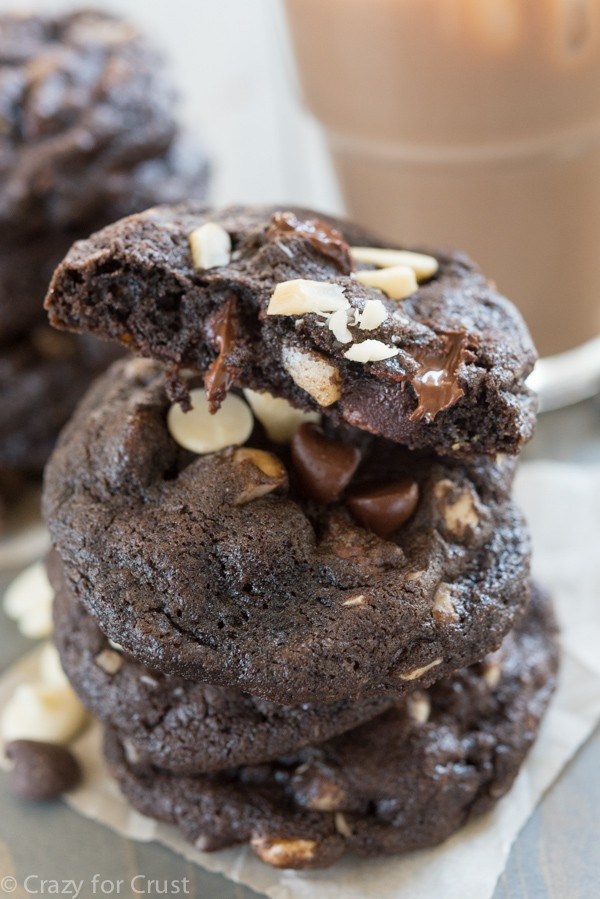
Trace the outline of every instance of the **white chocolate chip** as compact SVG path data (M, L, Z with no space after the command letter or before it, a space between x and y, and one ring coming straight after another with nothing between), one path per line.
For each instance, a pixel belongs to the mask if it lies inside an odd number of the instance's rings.
M271 296L267 310L267 315L302 315L310 313L331 313L343 309L348 308L349 304L340 285L326 282L303 279L296 279L279 283Z
M446 583L440 583L434 596L434 600L432 610L432 614L438 624L445 624L454 622L458 620L458 614L455 607L450 585Z
M350 598L346 600L341 604L344 606L358 606L364 604L365 598L363 594L361 594Z
M370 247L351 247L351 254L354 260L366 265L374 265L380 268L386 268L398 266L407 266L413 269L419 282L427 280L435 275L439 267L436 259L429 255L409 251Z
M439 658L426 665L403 674L399 675L401 680L409 681L417 679L430 670L442 663L443 659Z
M471 491L466 488L461 488L455 499L451 500L450 497L456 494L457 486L451 479L442 479L435 484L434 494L441 507L441 514L446 527L451 534L457 537L463 537L468 528L475 528L479 523L479 516L476 510L475 499Z
M67 686L69 682L64 672L60 661L60 657L56 648L52 643L47 643L43 648L39 657L38 670L40 679L43 684L50 686L60 687Z
M407 709L410 716L415 722L422 724L426 723L429 719L431 711L431 703L428 694L423 691L415 691L407 697Z
M358 343L354 344L344 353L344 357L351 361L363 363L380 361L397 356L399 349L388 346L379 340L368 339Z
M382 290L392 300L403 300L415 293L418 286L414 270L406 266L395 266L390 268L371 270L363 270L353 273L353 277L364 285Z
M120 653L110 649L104 649L94 659L96 665L97 665L109 675L114 675L119 671L123 663L123 659Z
M11 582L4 595L3 607L7 616L17 621L19 629L23 635L35 639L49 636L52 631L52 605L54 593L47 576L44 562L36 562L25 569Z
M352 830L346 818L341 812L337 812L334 817L334 821L336 830L344 837L349 838L352 836Z
M52 686L39 683L35 684L24 683L18 686L4 708L0 724L0 730L4 741L27 739L57 743L65 743L72 739L84 724L87 714L70 686Z
M229 264L231 257L231 238L227 231L221 226L212 222L208 222L194 230L189 236L189 241L194 267L198 270L204 270Z
M275 867L286 868L310 861L314 858L317 845L315 840L285 838L281 839L271 839L264 837L253 837L250 842L252 849L261 860Z
M381 300L367 300L363 310L359 317L359 328L362 330L374 330L380 326L387 318L388 314L384 304Z
M190 391L192 408L188 413L184 412L179 404L172 405L168 412L167 423L170 434L179 445L195 453L204 454L216 452L228 446L243 444L249 438L254 426L253 416L247 404L238 396L230 394L225 398L219 410L214 414L210 414L207 397L201 388Z
M338 369L334 366L323 356L315 352L303 350L290 344L284 347L282 351L282 362L285 369L299 388L304 390L318 402L323 407L329 406L336 402L341 396L341 381Z
M328 327L332 332L337 340L341 343L350 343L352 340L352 336L348 328L348 321L347 310L343 308L329 315L328 323Z
M274 397L268 392L258 392L244 388L243 393L255 416L263 426L270 440L282 444L289 443L301 424L305 422L320 422L321 418L320 413L314 412L309 413L296 409L286 400L282 398Z

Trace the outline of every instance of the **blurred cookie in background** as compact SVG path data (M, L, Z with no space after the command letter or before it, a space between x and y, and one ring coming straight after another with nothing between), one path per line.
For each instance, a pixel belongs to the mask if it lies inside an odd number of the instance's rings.
M0 417L0 529L3 507L17 499L25 481L38 478L59 431L90 382L117 355L115 349L86 338L67 338L49 331L42 303L52 272L73 242L92 233L116 219L152 205L206 195L209 171L205 154L179 128L176 117L176 95L159 54L134 25L102 12L87 10L56 16L6 13L0 16L0 392L4 400Z

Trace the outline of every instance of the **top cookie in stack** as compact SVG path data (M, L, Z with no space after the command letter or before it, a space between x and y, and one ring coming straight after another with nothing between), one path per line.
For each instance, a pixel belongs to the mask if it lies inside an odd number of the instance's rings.
M45 509L52 538L63 561L67 584L109 637L152 668L192 679L241 689L279 703L326 702L369 693L398 695L447 675L498 647L528 596L529 546L523 523L510 498L515 452L534 427L534 401L524 382L536 355L520 316L465 257L447 253L431 255L385 247L359 229L300 210L213 210L187 203L132 216L75 245L55 274L47 300L52 323L121 341L157 361L120 364L94 387L65 431L46 473Z
M325 412L329 418L414 448L430 448L443 455L515 454L532 433L537 403L525 383L537 356L520 314L491 286L471 260L457 253L416 254L392 248L355 227L300 210L229 209L219 212L192 203L151 210L120 222L75 245L55 274L46 303L54 326L120 340L135 351L169 366L169 397L186 401L185 369L208 374L210 400L214 409L228 388L237 385L285 398L300 409Z

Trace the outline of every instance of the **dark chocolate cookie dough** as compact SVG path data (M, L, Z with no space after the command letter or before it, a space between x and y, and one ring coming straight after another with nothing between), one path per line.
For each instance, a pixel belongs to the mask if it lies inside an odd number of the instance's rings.
M535 351L521 317L508 300L498 294L474 264L461 253L436 252L437 271L427 273L411 293L400 301L356 280L367 267L352 255L348 245L382 246L380 240L344 222L320 219L311 211L231 208L219 211L191 203L151 210L121 221L74 245L55 275L46 303L53 325L119 340L141 354L159 359L171 368L170 395L185 399L186 390L181 368L209 374L215 406L230 384L267 390L305 409L325 408L331 417L414 448L431 447L443 454L466 455L516 452L531 435L535 417L535 399L524 383L535 362ZM311 282L305 313L286 302L277 306L296 310L274 314L269 304L278 285L299 280ZM188 238L202 225L218 225L232 249L214 253L215 233L198 238L195 268ZM315 281L334 294L326 300L315 297ZM347 306L334 320L329 313L341 303ZM372 361L382 349L390 357ZM215 364L219 366L219 384L214 384ZM313 311L326 305L324 315Z
M425 691L418 691L376 719L326 743L264 765L239 768L213 775L183 776L126 759L116 731L107 733L106 752L109 765L123 792L141 813L178 825L188 840L204 851L247 842L262 861L281 868L317 868L333 864L346 851L367 857L400 853L441 843L473 817L487 811L510 787L536 735L555 683L558 660L554 621L548 599L535 589L529 609L498 652L479 665L461 671Z
M130 756L179 772L195 773L266 761L328 739L376 716L391 705L391 698L372 698L321 705L307 703L295 706L280 706L233 689L192 682L154 672L128 656L101 633L93 619L68 592L55 560L49 564L53 582L58 584L54 604L54 639L60 654L63 669L86 707L106 723L118 729Z
M445 676L498 646L524 604L529 567L529 542L522 518L508 498L515 464L511 458L445 462L347 427L323 423L327 457L335 462L324 483L341 485L338 496L320 497L316 468L303 469L300 457L316 459L310 434L288 446L271 443L257 420L242 452L232 446L200 457L180 448L165 424L169 406L160 365L136 359L115 364L92 388L63 432L46 470L44 508L53 543L62 558L69 587L109 637L151 668L197 681L231 686L281 704L324 703L361 694L401 693ZM364 501L375 496L376 503L410 502L389 532L388 516ZM263 474L256 451L263 451L280 472L276 478ZM340 454L357 458L340 481ZM382 488L392 493L382 499L372 485L373 478Z

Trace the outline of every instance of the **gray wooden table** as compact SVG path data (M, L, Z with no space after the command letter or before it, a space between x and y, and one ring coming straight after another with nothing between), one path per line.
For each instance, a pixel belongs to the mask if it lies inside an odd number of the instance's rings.
M140 872L148 885L152 879L159 884L148 887L145 896L176 895L176 884L188 877L187 895L207 899L247 899L257 894L188 863L159 845L128 842L100 825L84 820L59 802L43 806L23 804L9 794L4 775L0 775L0 897L52 896L52 888L41 881L71 879L85 884L79 896L109 895L91 887L93 875L98 875L98 883L122 880L127 885ZM506 869L499 881L494 899L599 899L600 887L600 728L572 761L526 825L513 848ZM526 451L525 458L559 459L583 464L600 463L600 404L591 402L541 417L536 437ZM0 624L0 669L6 666L32 644L20 636L12 622L3 619ZM125 885L117 895L129 899L134 893ZM13 891L11 877L16 877L17 889ZM22 886L27 877L28 891Z

